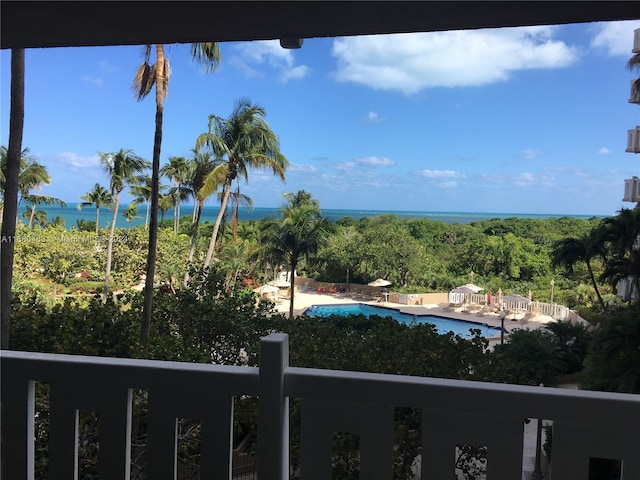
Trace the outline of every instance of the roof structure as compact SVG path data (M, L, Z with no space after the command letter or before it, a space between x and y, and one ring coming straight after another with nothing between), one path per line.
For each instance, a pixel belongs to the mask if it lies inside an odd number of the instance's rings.
M640 18L640 2L625 1L311 1L74 1L1 1L0 48L118 45L157 43L188 43L204 41L231 41L273 39L288 39L410 32L471 29L512 26L558 24L620 20Z

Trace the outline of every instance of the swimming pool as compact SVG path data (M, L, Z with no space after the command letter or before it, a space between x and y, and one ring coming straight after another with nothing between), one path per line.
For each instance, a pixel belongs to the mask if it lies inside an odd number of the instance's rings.
M401 312L395 309L358 303L352 304L313 305L303 312L309 316L325 317L332 315L337 315L344 316L361 314L367 316L377 315L383 317L389 316L401 323L405 324L418 323L429 323L434 325L439 334L445 334L450 331L464 338L471 338L470 329L480 329L482 337L495 337L500 335L500 327L492 327L485 324L466 321L431 315L414 315Z

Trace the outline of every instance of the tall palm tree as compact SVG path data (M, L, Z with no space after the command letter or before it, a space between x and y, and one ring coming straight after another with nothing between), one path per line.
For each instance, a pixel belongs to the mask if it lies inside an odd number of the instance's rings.
M579 238L568 237L555 242L552 253L552 264L555 266L563 266L568 272L573 273L573 269L576 264L580 262L584 262L587 268L588 274L602 310L606 312L607 310L598 287L591 263L592 259L604 256L604 248L601 231L597 228L588 234Z
M99 231L100 208L110 208L113 204L113 198L112 194L98 183L96 183L91 191L79 197L83 202L79 203L77 207L80 210L85 207L96 205L96 236L98 235Z
M117 152L113 153L99 153L100 159L104 169L110 177L110 192L114 199L113 215L108 243L105 282L103 299L105 302L110 278L113 242L121 193L127 185L131 184L136 181L136 176L149 167L149 162L136 155L132 150L127 150L121 149Z
M153 302L153 288L156 259L157 237L157 216L158 212L160 157L161 151L164 100L167 96L170 72L170 64L164 53L164 46L160 44L155 44L156 62L150 66L151 45L146 45L144 51L144 59L134 78L133 87L137 100L140 101L147 96L155 85L155 94L156 106L154 143L152 163L152 181L148 252L147 259L142 324L140 340L146 348L150 328ZM205 43L195 43L191 45L192 57L210 72L215 72L218 68L221 57L219 46L214 41Z
M189 264L192 262L195 254L202 210L205 202L209 196L213 193L214 189L210 188L207 189L203 188L207 177L212 182L211 176L219 162L215 160L212 152L198 152L194 149L192 149L193 156L190 162L192 166L192 174L188 182L190 188L194 197L194 217L192 226L191 241L187 262ZM188 269L186 270L182 285L187 286L189 279ZM218 184L221 184L224 179L219 177Z
M205 268L210 265L221 222L227 206L233 182L239 177L247 181L249 168L269 170L284 181L288 160L280 151L279 139L269 126L264 118L266 114L264 108L246 98L241 98L237 102L231 116L227 119L213 115L209 115L209 130L198 137L196 143L196 150L199 151L203 148L208 148L223 160L211 174L211 180L205 178L205 188L212 191L218 187L220 178L224 177L221 205L214 226L204 264Z
M6 159L6 168L1 169L4 183L2 190L3 196L3 208L1 234L2 238L15 238L18 207L19 178L21 158L24 117L24 93L25 53L24 49L11 49L11 69L9 138ZM9 330L11 306L11 292L13 272L14 248L14 242L5 242L0 249L0 349L9 349Z
M184 198L182 185L186 183L190 171L189 162L183 157L177 156L173 156L168 159L169 163L164 165L160 170L160 174L167 177L173 181L173 185L172 194L175 198L174 211L174 232L177 232L179 227L180 209L181 202Z
M262 228L262 234L263 242L272 253L274 257L286 261L291 272L290 301L289 316L293 319L295 287L295 274L299 261L303 257L308 257L316 253L321 245L333 230L333 225L329 220L323 217L318 207L311 203L306 202L297 207L293 201L297 196L287 197L288 204L281 211L282 218L265 223Z

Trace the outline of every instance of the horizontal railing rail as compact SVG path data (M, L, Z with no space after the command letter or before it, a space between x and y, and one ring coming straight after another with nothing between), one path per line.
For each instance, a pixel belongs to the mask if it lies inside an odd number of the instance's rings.
M543 419L553 425L551 480L589 479L589 458L608 458L622 460L622 480L640 479L640 396L442 379L290 367L288 363L288 337L283 334L273 334L262 339L259 368L42 354L4 351L1 355L2 379L2 466L5 479L33 479L34 380L50 383L49 479L59 480L77 479L77 430L79 409L96 410L100 415L99 475L101 479L129 479L131 444L131 388L149 390L149 419L147 449L147 479L176 479L176 418L197 418L202 421L201 456L201 478L230 478L234 396L258 396L257 478L283 480L290 477L289 398L301 400L300 446L300 476L306 480L331 478L333 432L350 432L360 435L360 479L389 479L393 477L394 408L410 407L421 411L421 480L453 478L455 446L467 444L487 447L487 476L488 480L522 479L524 427L527 418Z

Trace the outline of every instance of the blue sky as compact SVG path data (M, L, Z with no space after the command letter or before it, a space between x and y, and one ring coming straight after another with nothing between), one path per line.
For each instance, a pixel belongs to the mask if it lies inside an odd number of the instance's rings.
M282 151L290 163L285 184L265 172L253 171L242 190L259 207L279 207L283 193L306 189L327 208L473 212L611 215L630 204L622 202L625 178L640 174L640 156L625 152L627 131L640 123L640 107L628 103L632 74L625 67L633 45L633 30L640 27L640 21L574 25L305 40L302 50L282 50L276 42L223 43L221 69L211 76L191 61L188 44L165 47L173 69L165 109L161 163L174 154L188 157L198 135L207 130L208 114L228 116L239 97L247 97L266 108L267 120L280 139ZM152 155L155 105L152 96L137 103L129 86L142 57L142 47L121 47L36 49L26 51L26 101L24 146L48 168L53 182L41 192L74 203L97 182L108 186L108 178L101 170L97 153L127 148L150 160ZM1 50L0 143L8 145L10 51Z

